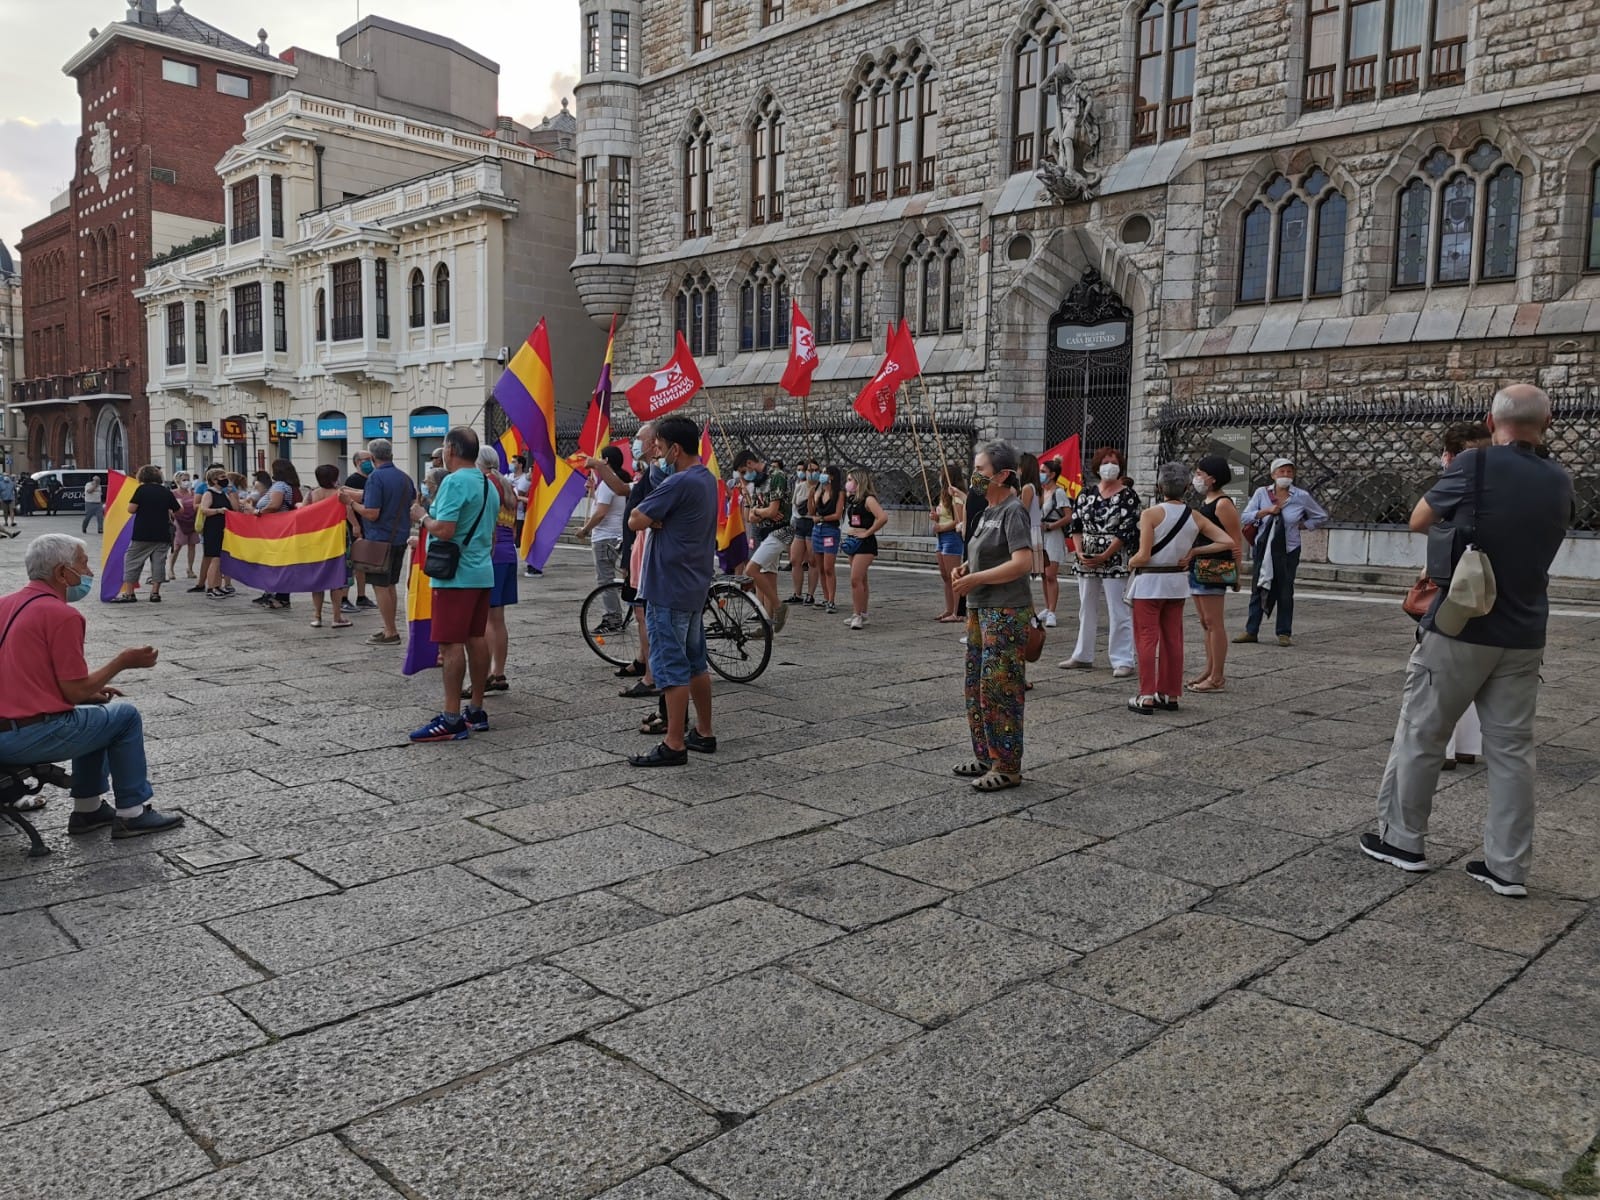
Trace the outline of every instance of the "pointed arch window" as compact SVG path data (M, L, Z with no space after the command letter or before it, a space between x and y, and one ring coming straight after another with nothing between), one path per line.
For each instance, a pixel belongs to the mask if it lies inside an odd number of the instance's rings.
M1296 179L1277 174L1270 179L1245 213L1241 223L1238 303L1245 304L1301 301L1342 293L1349 204L1326 172L1316 166Z
M740 319L739 348L741 352L758 351L787 347L789 342L790 291L781 264L770 262L754 266L740 287Z
M869 336L864 311L867 262L856 246L830 253L817 273L814 290L815 334L818 345L850 342L864 339Z
M687 277L680 286L675 302L675 326L678 333L682 334L692 353L697 357L715 355L718 351L718 332L719 314L717 289L706 272Z
M964 324L964 258L958 241L949 232L942 232L935 237L919 236L912 244L901 266L898 314L917 334L932 335L961 331Z
M448 324L451 318L451 283L449 267L441 262L434 271L434 298L433 321L435 325Z
M1133 140L1136 145L1186 137L1190 133L1195 70L1199 0L1150 0L1140 12L1137 29Z
M1590 174L1590 188L1587 253L1585 270L1593 272L1600 272L1600 163L1596 163Z
M411 329L421 328L426 325L426 309L427 297L425 277L419 268L414 268L410 274L408 286L409 300L409 311L408 324Z
M760 103L751 127L751 225L772 223L782 219L785 183L785 122L781 109L769 93Z
M1464 82L1469 0L1306 0L1306 36L1303 108L1313 110L1374 101Z
M712 158L711 131L703 116L696 113L691 122L690 130L682 145L683 235L686 240L712 234Z
M1492 143L1483 140L1468 153L1453 153L1439 146L1429 153L1397 195L1395 288L1461 285L1516 278L1523 177Z
M848 202L855 205L933 190L938 141L937 126L938 85L936 69L919 48L907 54L863 65L850 99L849 176Z

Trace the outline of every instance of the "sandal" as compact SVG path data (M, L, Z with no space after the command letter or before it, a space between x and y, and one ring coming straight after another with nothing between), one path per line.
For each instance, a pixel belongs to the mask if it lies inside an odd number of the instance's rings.
M1155 708L1155 696L1139 695L1129 699L1127 703L1129 710L1140 715L1153 715Z
M486 685L486 690L504 692L509 690L509 683L506 675L491 675L488 679Z
M121 593L107 603L120 604L137 603L137 597L135 593Z
M619 669L615 672L616 677L623 678L634 678L641 677L646 673L647 667L645 663L639 660L635 660L629 664Z
M622 690L618 694L623 698L633 699L654 698L662 694L660 690L641 679L628 688Z
M1017 787L1023 783L1021 774L1011 774L990 770L984 776L973 781L972 786L975 790L983 792L992 792Z
M353 623L346 620L336 620L330 623L332 628L337 629L349 628L353 627Z
M1225 685L1214 683L1207 679L1203 679L1187 685L1187 690L1194 693L1202 693L1221 692L1226 690Z
M1164 694L1157 694L1155 699L1156 707L1164 711L1177 711L1181 708L1178 699L1175 697Z
M958 777L969 778L976 778L984 776L990 773L990 768L985 764L973 760L955 767L952 773Z
M639 727L639 733L659 736L664 734L667 729L667 721L659 713L655 713L642 720Z
M323 620L319 617L315 617L309 623L310 628L321 628L323 625Z

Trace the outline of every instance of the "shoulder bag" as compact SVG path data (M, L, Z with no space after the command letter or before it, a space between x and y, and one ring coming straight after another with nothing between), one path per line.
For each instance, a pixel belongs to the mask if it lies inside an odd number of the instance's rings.
M428 539L423 571L428 577L437 580L453 580L458 572L463 545L470 543L488 507L489 478L483 476L484 494L479 513L460 542L434 537Z
M1023 651L1024 660L1029 663L1037 662L1041 656L1045 645L1046 637L1045 629L1038 616L1034 615L1029 620L1025 628Z
M387 570L390 551L402 516L406 515L406 507L403 503L389 527L387 540L379 541L359 537L354 540L351 546L350 556L353 566L369 570L381 572Z
M1171 529L1156 542L1151 551L1152 559L1168 546L1189 522L1192 510L1185 507ZM1134 581L1139 575L1139 569L1130 570L1124 589L1124 598L1131 601Z

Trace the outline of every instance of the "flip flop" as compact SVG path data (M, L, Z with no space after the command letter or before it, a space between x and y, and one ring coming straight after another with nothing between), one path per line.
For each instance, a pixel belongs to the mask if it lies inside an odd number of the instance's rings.
M1214 684L1206 680L1202 680L1187 685L1186 690L1195 693L1201 693L1222 692L1226 690L1225 685L1220 685Z

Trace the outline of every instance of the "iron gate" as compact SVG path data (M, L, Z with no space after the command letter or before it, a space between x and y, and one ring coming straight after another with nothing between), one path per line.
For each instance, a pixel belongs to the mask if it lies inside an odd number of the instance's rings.
M1094 269L1089 269L1068 294L1048 324L1045 445L1050 447L1078 433L1085 463L1098 446L1112 446L1126 452L1128 446L1132 352L1132 312Z

